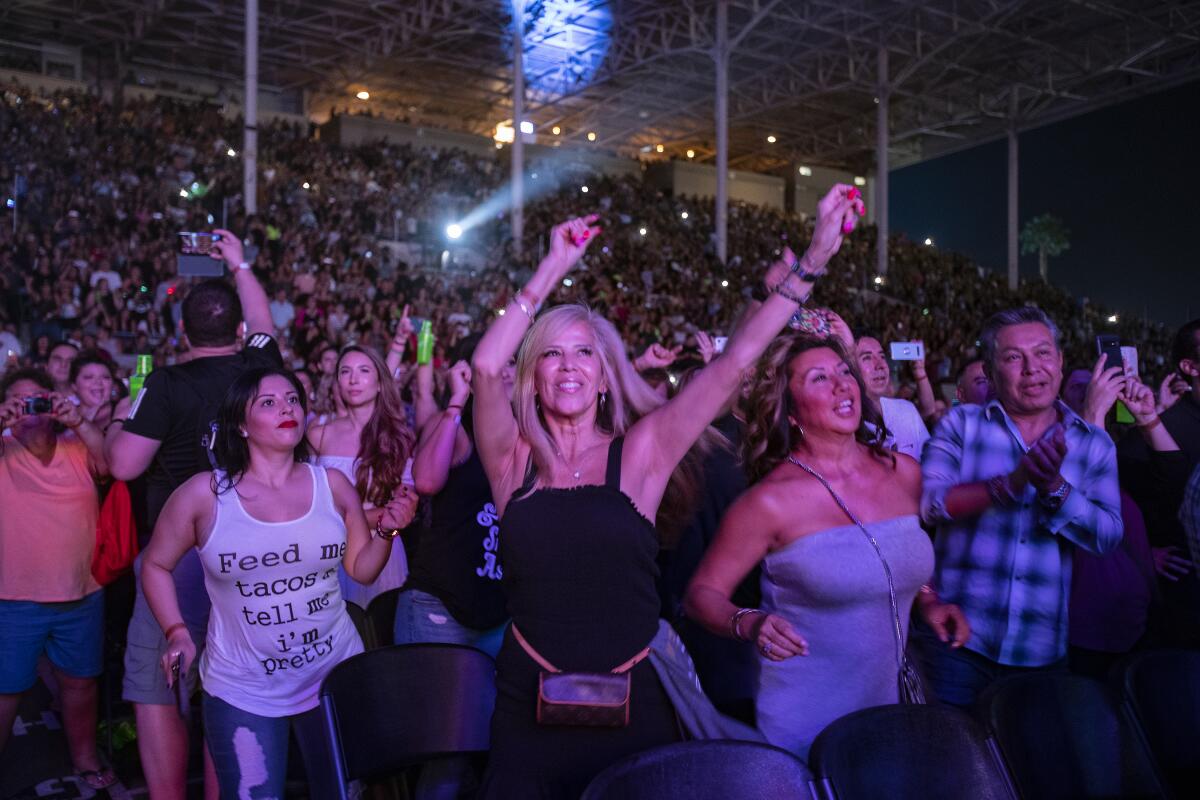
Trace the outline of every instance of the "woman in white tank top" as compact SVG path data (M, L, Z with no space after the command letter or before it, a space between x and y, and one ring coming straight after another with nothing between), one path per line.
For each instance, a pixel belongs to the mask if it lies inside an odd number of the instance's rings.
M163 663L170 685L193 664L197 649L182 621L170 571L190 547L198 548L212 607L204 654L200 661L205 731L223 797L283 797L287 766L288 732L294 728L305 756L315 797L330 796L327 757L319 751L318 689L335 664L362 651L362 643L346 611L337 578L339 564L357 581L371 583L391 554L391 539L371 536L356 490L341 473L308 464L304 435L305 397L299 381L287 371L262 368L248 371L235 381L222 403L213 451L220 471L195 475L172 494L161 515L143 561L143 582L147 599L168 640ZM410 499L396 513L413 515L416 493L401 492Z
M412 494L411 464L415 441L399 392L382 358L372 350L351 344L341 350L334 368L335 390L343 400L346 413L310 430L307 438L315 454L317 464L340 471L350 480L362 498L368 526L379 531L396 531L407 526L412 516L404 517L405 494ZM376 596L405 584L409 570L404 545L398 535L393 539L392 554L379 576L367 586L343 572L339 576L344 599L365 609Z

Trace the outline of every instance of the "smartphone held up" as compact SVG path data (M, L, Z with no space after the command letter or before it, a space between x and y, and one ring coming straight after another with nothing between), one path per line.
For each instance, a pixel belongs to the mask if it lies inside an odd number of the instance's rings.
M220 277L224 275L225 267L222 259L213 257L213 243L221 240L220 234L204 232L185 232L178 233L177 271L179 275L193 277Z

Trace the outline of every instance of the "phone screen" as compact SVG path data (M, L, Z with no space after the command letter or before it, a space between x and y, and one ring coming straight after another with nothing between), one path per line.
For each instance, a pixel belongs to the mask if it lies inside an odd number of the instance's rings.
M1116 367L1124 369L1124 362L1121 351L1120 338L1114 335L1101 334L1096 337L1098 355L1102 355L1106 357L1106 362L1103 369L1106 370Z
M213 243L221 240L219 234L203 232L189 232L185 231L178 234L177 271L179 275L199 277L222 277L225 269L223 259L211 257Z

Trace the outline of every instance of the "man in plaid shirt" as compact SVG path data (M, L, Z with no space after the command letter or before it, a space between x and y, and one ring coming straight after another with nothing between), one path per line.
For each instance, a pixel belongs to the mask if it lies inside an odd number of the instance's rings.
M980 338L985 366L997 396L984 405L956 406L941 422L924 449L921 513L925 523L936 527L934 582L922 592L936 592L944 602L957 604L967 616L973 634L963 650L950 648L942 631L918 629L926 656L927 675L939 700L968 707L988 684L1006 674L1037 668L1065 668L1068 606L1074 546L1101 555L1114 549L1123 537L1115 449L1106 432L1085 422L1058 399L1063 374L1057 327L1040 309L1025 307L997 313L985 325Z

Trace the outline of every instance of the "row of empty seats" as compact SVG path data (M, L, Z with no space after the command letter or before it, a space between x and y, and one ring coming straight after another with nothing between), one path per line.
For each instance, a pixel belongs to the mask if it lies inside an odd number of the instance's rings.
M808 766L784 750L762 744L727 741L692 741L647 751L613 765L594 780L582 800L768 800L874 800L885 797L900 800L994 800L1060 798L1200 798L1200 651L1153 651L1133 657L1121 670L1119 687L1068 674L1031 674L1004 679L984 695L977 718L947 706L881 706L852 713L830 724L814 741ZM382 647L351 658L334 669L323 685L321 699L331 756L338 769L340 797L346 797L351 780L375 780L441 756L486 752L494 697L493 662L486 654L461 646L424 644Z

